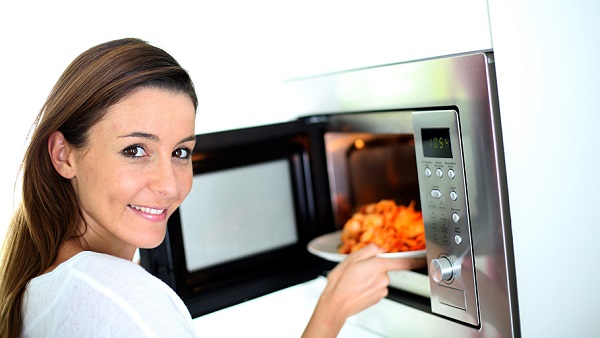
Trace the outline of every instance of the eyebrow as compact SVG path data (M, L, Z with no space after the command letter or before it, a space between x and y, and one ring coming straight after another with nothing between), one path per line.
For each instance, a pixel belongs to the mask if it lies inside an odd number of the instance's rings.
M160 138L156 135L148 133L142 132L133 132L125 135L119 136L119 138L123 138L134 137L147 139L157 143L160 142ZM183 143L196 140L196 136L195 135L191 135L179 141L179 143Z

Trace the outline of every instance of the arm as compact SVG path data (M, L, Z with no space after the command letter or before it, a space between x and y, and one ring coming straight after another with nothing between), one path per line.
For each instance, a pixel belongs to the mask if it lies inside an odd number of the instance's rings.
M388 293L389 278L387 272L391 270L404 270L414 268L415 263L411 260L398 260L374 257L382 251L373 244L351 254L328 274L328 282L319 300L311 318L301 338L310 338L314 337L325 338L337 336L347 318L375 304Z

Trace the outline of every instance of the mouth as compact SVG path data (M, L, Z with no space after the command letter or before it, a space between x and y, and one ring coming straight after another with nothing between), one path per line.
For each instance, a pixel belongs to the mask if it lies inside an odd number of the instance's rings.
M152 215L161 215L167 210L165 209L153 209L155 208L137 206L132 204L128 204L129 207L138 211Z

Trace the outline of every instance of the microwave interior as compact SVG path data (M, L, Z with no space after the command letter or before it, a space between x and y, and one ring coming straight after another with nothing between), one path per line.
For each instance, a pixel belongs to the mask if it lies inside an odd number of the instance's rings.
M218 310L295 284L310 280L331 270L337 264L309 254L307 244L318 236L340 230L352 215L366 205L383 200L393 200L399 205L413 204L416 210L421 210L411 115L410 111L384 111L312 116L285 123L199 135L193 154L194 180L192 191L169 221L165 241L153 250L141 250L142 265L173 288L184 301L194 317ZM388 298L430 313L428 270L423 269L393 274Z

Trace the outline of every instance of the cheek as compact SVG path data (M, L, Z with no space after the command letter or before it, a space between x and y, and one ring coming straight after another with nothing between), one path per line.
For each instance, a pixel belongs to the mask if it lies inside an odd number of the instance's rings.
M96 212L104 212L101 210L110 210L117 204L127 195L127 191L132 190L128 185L132 182L128 179L128 175L122 171L115 170L116 166L108 164L102 165L96 165L93 163L104 163L100 162L89 161L79 167L78 175L76 175L76 191L82 207L89 213Z
M139 179L136 179L136 176L126 171L117 171L105 170L99 177L103 179L98 179L96 183L96 188L98 192L101 192L106 199L108 203L112 204L117 203L121 204L123 200L131 197L139 188Z
M189 169L185 170L181 173L179 181L180 183L180 196L181 200L184 200L187 196L191 190L193 182L193 172L191 167L191 165Z
M122 164L117 161L105 161L100 163L104 163L101 165L93 165L94 175L89 177L95 181L93 184L97 192L101 192L104 197L110 202L120 202L125 199L129 199L140 191L144 187L146 175L141 171L131 167Z
M143 176L136 172L129 172L124 170L120 171L109 173L105 176L112 181L106 182L105 186L113 191L116 198L127 195L127 191L134 191L139 189L141 178Z

